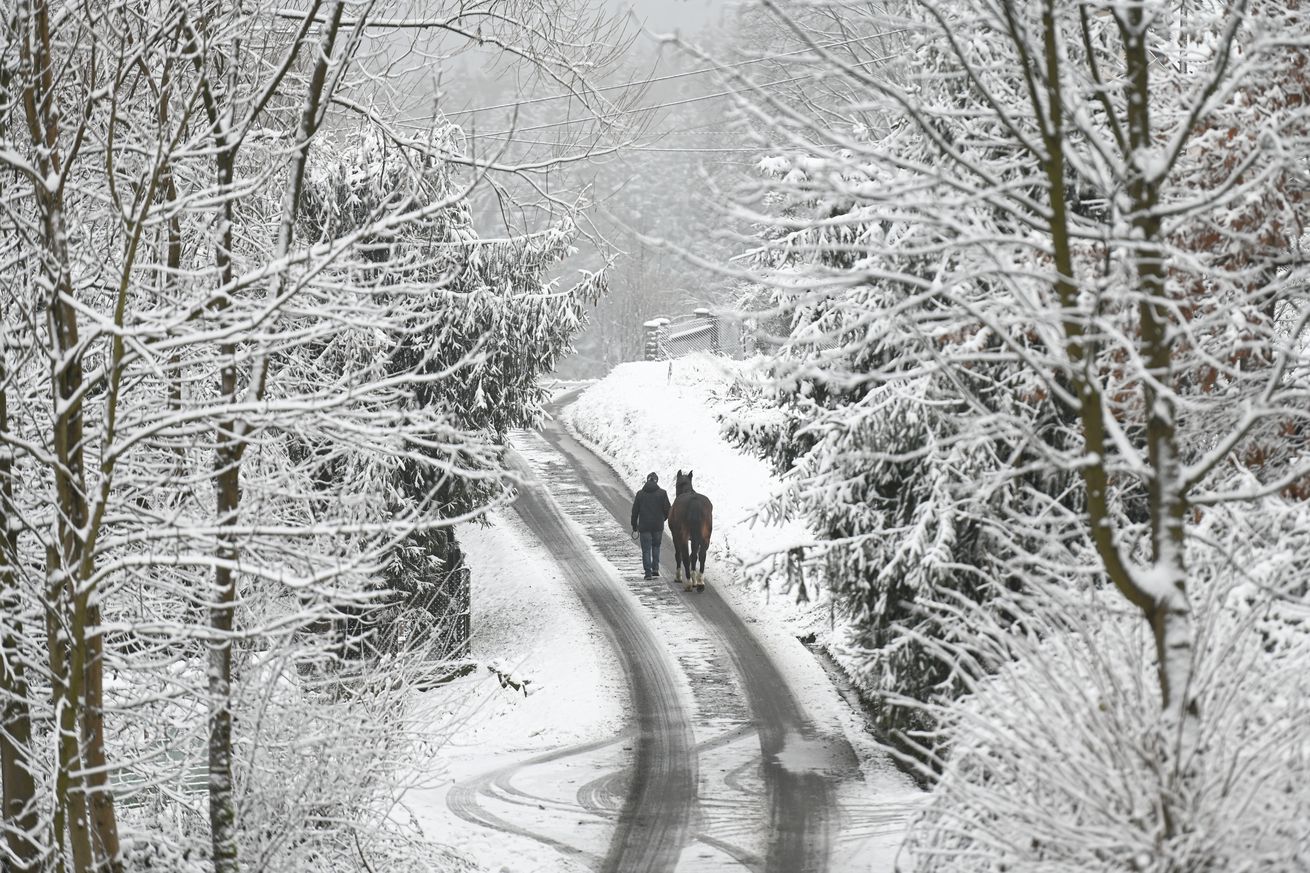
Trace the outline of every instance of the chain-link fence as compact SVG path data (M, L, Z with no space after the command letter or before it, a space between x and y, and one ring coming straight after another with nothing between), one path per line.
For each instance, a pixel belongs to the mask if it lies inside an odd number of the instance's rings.
M644 357L649 361L674 359L695 352L707 352L736 358L742 356L739 326L706 308L699 308L689 315L656 318L644 323L645 338Z

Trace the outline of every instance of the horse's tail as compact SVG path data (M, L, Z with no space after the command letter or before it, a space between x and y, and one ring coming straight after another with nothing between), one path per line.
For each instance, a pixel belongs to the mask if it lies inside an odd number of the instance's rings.
M710 511L708 501L702 498L688 501L685 518L692 545L693 551L703 546L707 546L710 534Z

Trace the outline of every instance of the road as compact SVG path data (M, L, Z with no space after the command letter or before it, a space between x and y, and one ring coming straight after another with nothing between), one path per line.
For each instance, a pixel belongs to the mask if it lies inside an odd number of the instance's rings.
M515 505L521 517L557 561L597 625L604 629L621 664L630 690L636 721L635 754L626 796L602 871L653 871L672 870L686 840L695 806L697 777L697 759L691 726L672 665L646 619L614 581L608 569L595 559L591 547L566 520L543 486L526 487Z
M900 826L905 810L872 802L839 803L841 785L848 800L860 779L857 757L843 737L820 733L808 719L786 676L748 625L716 591L708 564L706 591L685 594L673 581L672 548L664 549L664 577L649 581L641 579L640 557L627 532L632 493L613 471L552 420L539 432L514 435L517 462L528 481L515 506L527 527L557 561L596 625L605 634L630 691L631 729L622 736L557 751L468 780L451 793L449 804L460 817L487 827L536 839L605 873L696 873L749 870L755 873L822 873L870 868L851 863L859 841ZM613 822L606 852L587 855L564 836L532 821L533 808L585 812ZM580 787L564 789L565 775L588 774Z

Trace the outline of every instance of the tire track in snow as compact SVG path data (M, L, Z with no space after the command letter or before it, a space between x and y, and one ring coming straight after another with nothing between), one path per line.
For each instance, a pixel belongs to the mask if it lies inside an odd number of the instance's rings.
M484 809L479 799L480 794L488 794L491 786L507 781L520 771L529 767L552 763L567 758L594 752L621 741L623 737L619 736L563 749L557 749L499 769L453 786L447 796L447 806L461 819L480 826L506 833L528 838L549 846L566 855L585 857L594 864L600 862L600 858L562 841L507 820Z
M636 732L630 782L609 849L600 866L601 873L665 873L673 870L687 841L696 810L697 760L692 731L669 652L657 638L631 598L564 516L563 512L539 484L524 485L515 506L526 525L548 549L598 625L608 636L630 687ZM533 479L527 464L515 455L515 462L530 483Z
M536 767L547 767L570 759L591 756L621 742L632 742L631 731L611 738L549 751L461 782L452 787L447 798L448 807L461 819L480 826L534 840L569 855L586 859L593 866L600 867L603 861L599 854L588 852L554 837L544 830L537 830L511 821L485 808L484 801L489 800L514 807L545 809L570 813L585 812L603 819L615 820L620 816L630 775L629 767L607 771L576 789L577 806L564 805L558 798L535 794L512 784L515 778ZM761 873L762 861L750 851L716 835L697 830L692 836L693 840L715 848L754 873ZM696 745L698 756L730 745L753 731L753 726L743 725ZM742 768L758 768L758 756L738 766ZM593 765L606 766L597 760Z
M578 788L576 795L579 806L594 814L605 816L617 815L621 809L627 775L626 771L616 771L599 776ZM710 740L698 743L696 747L698 757L728 745L754 730L750 725L743 725ZM758 757L738 766L743 767L758 766ZM697 839L703 838L703 834L697 833Z

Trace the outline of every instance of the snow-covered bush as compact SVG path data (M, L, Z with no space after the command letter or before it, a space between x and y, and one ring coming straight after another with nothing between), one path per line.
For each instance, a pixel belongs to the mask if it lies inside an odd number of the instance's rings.
M1200 713L1199 744L1181 760L1168 755L1170 728L1157 717L1161 705L1154 645L1149 629L1101 589L1048 580L999 598L1020 621L1003 625L974 604L958 602L955 607L968 636L950 642L926 641L959 665L969 693L955 705L935 707L948 745L944 771L905 845L902 867L925 873L1080 873L1084 871L1260 871L1287 873L1310 865L1310 673L1310 620L1303 563L1307 518L1303 507L1269 506L1263 523L1227 518L1205 525L1222 546L1194 554L1198 582L1196 696ZM1173 767L1188 771L1188 779L1178 779Z

